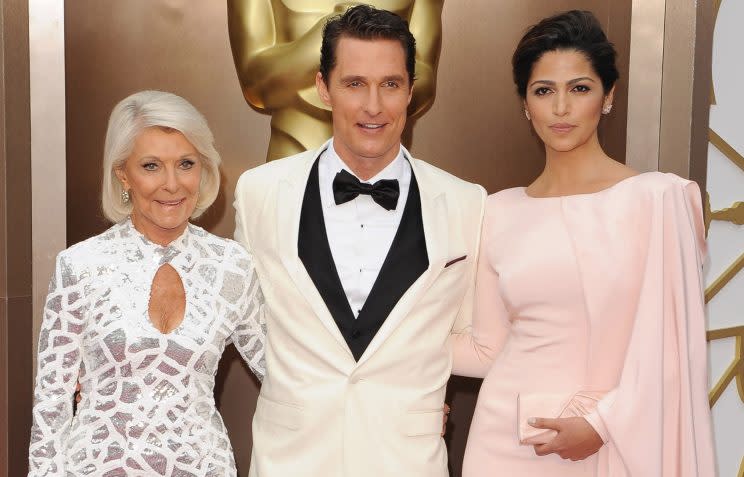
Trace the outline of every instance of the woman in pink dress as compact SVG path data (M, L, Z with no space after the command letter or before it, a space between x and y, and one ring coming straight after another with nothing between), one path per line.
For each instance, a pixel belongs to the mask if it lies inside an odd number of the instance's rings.
M546 161L543 173L529 186L504 190L489 197L486 207L479 260L473 325L453 337L455 374L484 378L470 432L463 470L464 477L520 476L623 477L712 477L715 469L707 393L704 309L701 270L705 248L700 192L696 184L673 175L655 172L640 174L607 156L598 142L597 127L602 114L610 114L617 75L614 50L591 12L570 11L544 20L527 31L513 56L513 74L526 116L545 145Z

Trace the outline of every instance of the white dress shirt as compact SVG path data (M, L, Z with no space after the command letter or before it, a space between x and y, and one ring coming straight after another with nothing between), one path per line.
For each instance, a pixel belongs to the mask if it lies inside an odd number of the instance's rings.
M332 184L337 173L344 169L354 174L338 155L331 140L328 148L320 155L318 167L320 195L326 231L330 248L340 280L354 316L358 316L377 278L398 229L409 191L412 173L410 164L406 158L410 156L403 146L394 160L375 176L364 182L372 184L381 179L395 179L399 181L400 193L396 208L388 211L378 204L368 195L361 195L350 201L339 205L335 203Z

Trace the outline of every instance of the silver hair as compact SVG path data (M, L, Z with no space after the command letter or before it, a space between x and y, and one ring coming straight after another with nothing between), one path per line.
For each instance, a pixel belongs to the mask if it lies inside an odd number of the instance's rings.
M135 93L120 101L111 112L105 140L103 162L102 205L103 214L108 220L117 223L129 216L132 210L132 202L124 203L121 198L123 187L115 172L122 167L134 148L135 140L144 129L152 127L168 128L181 132L184 136L199 153L202 164L201 178L197 203L191 218L199 217L214 201L218 194L220 183L219 167L221 159L214 146L214 137L204 117L196 108L183 98L172 93L146 90Z

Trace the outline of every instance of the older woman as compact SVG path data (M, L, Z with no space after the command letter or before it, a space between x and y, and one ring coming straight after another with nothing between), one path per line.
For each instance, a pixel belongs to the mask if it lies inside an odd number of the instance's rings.
M454 371L459 374L484 377L467 445L463 470L464 477L508 476L635 477L707 477L715 475L707 394L705 333L701 271L705 245L700 192L696 184L671 174L655 172L640 174L609 157L601 147L596 129L602 115L610 114L618 72L615 66L615 50L590 12L571 11L542 20L524 35L513 56L513 76L528 120L545 146L545 169L530 186L505 190L488 197L483 225L472 333L464 333L455 339Z
M220 355L231 340L259 379L264 375L262 297L250 255L235 242L215 236L188 222L210 207L218 193L220 156L214 148L212 134L203 116L183 98L169 93L145 90L120 101L111 114L104 148L102 212L115 225L106 231L59 253L46 304L40 338L30 454L30 476L92 475L97 476L153 475L182 476L236 476L230 441L213 399L214 378ZM71 396L79 379L83 397L74 416Z

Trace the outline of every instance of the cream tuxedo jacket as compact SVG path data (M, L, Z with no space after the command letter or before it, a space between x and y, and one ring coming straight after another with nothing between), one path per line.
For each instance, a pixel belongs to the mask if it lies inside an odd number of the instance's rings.
M250 477L447 477L447 451L441 436L443 398L453 362L447 339L457 319L469 320L485 193L482 187L466 182L420 160L409 159L419 187L429 266L397 303L359 360L356 361L298 255L299 218L308 175L323 148L265 164L242 174L235 193L236 221L235 238L252 253L266 302L267 338L266 348L267 372L262 386L253 423L253 449Z

